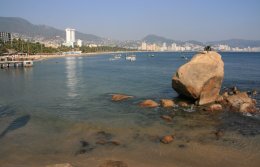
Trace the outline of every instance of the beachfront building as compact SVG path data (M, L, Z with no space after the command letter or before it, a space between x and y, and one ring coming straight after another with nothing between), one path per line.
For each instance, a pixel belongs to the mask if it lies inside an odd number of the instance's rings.
M77 42L77 46L82 47L82 40L78 39Z
M163 46L161 47L161 51L167 51L167 47L166 43L163 43Z
M75 41L76 43L75 38L75 29L67 28L65 29L66 35L66 42L62 44L69 47L74 47Z
M147 46L146 42L142 42L141 46L141 50L147 50Z
M0 32L0 38L4 43L9 42L12 40L12 36L11 33L5 32Z

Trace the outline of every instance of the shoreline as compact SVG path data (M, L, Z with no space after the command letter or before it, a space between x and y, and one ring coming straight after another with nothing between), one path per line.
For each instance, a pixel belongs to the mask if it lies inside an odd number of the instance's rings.
M18 57L18 59L22 58L23 59L35 61L41 61L51 59L57 58L72 57L80 57L97 56L107 54L113 54L130 53L161 53L165 52L170 53L168 52L177 53L190 53L188 52L181 52L163 51L117 51L113 52L93 52L89 53L73 54L68 54L66 55L62 54L58 54L40 55L36 55L22 56ZM227 53L245 53L245 52L224 52ZM190 51L193 52L199 52L197 51ZM255 53L257 52L253 52L251 53ZM11 57L9 56L8 56L6 57Z
M34 61L42 61L50 59L60 58L71 57L80 57L97 56L107 54L113 54L130 53L137 53L141 51L119 51L117 52L97 52L87 53L75 54L71 54L63 55L65 54L60 55L58 54L42 55L30 55L23 58L25 58L30 59Z

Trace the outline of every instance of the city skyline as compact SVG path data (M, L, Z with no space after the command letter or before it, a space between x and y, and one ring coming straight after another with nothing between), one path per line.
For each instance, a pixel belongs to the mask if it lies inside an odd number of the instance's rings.
M0 9L0 15L7 17L21 17L27 19L34 24L40 24L49 25L60 29L64 29L68 27L74 27L79 31L85 33L94 34L103 37L121 40L137 40L149 34L155 34L172 39L181 40L196 40L204 42L209 41L230 39L234 38L256 40L260 40L260 34L258 31L260 28L260 12L258 9L260 6L260 2L255 0L244 1L240 0L231 0L227 2L223 0L211 2L202 0L184 1L152 1L144 0L140 2L133 0L132 1L126 0L125 1L113 0L108 2L104 0L92 1L59 1L35 1L29 0L25 1L11 0L3 0Z

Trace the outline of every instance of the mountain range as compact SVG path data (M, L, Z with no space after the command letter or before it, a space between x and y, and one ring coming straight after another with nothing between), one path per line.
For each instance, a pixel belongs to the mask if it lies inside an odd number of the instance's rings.
M52 38L56 36L58 36L64 39L65 39L65 32L64 30L60 30L49 26L43 25L35 25L26 20L22 18L16 17L0 17L0 31L7 32L17 33L31 37L37 37L41 36L47 38ZM84 41L88 41L99 42L103 41L104 39L95 35L82 33L76 31L76 39L78 38Z
M174 40L159 36L155 35L148 35L141 40L144 41L148 43L163 43L170 44L175 43L180 45L185 43L189 43L197 45L202 45L200 46L207 45L218 45L216 44L228 45L231 47L247 48L248 47L260 47L260 40L253 40L237 39L233 39L217 41L205 42L205 43L193 40L183 41L178 40Z
M44 25L37 25L33 24L26 20L22 18L16 17L0 17L0 32L8 32L17 33L33 38L38 37L42 37L48 39L58 36L64 39L65 39L65 31L50 26ZM185 43L189 43L199 45L214 45L221 44L228 45L232 47L238 47L242 48L251 47L260 47L260 40L253 40L237 39L233 39L218 41L205 42L205 43L193 40L185 41L175 40L151 34L146 36L140 40L137 40L134 42L139 43L142 41L144 41L148 43L153 43L160 44L165 43L170 44L175 43L180 45ZM108 40L105 38L97 36L92 34L88 34L76 31L76 39L80 39L86 42L91 43L89 42L96 43L102 43L106 44L106 42L113 43L113 42L113 41ZM120 45L118 41L114 41L114 42L115 43Z

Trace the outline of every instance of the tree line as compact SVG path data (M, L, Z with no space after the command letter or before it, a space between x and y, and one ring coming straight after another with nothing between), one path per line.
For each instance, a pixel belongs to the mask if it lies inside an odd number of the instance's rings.
M76 46L74 48L65 46L61 46L57 48L50 47L46 47L45 45L38 42L32 42L23 40L19 38L20 39L13 39L12 41L4 42L0 39L0 55L3 55L4 53L8 53L8 50L12 50L16 52L22 53L26 53L30 55L41 54L53 54L71 51L82 51L83 53L102 52L106 52L125 51L130 51L132 50L120 47L114 46L116 47L106 46L100 46L94 47L84 46L80 47Z

